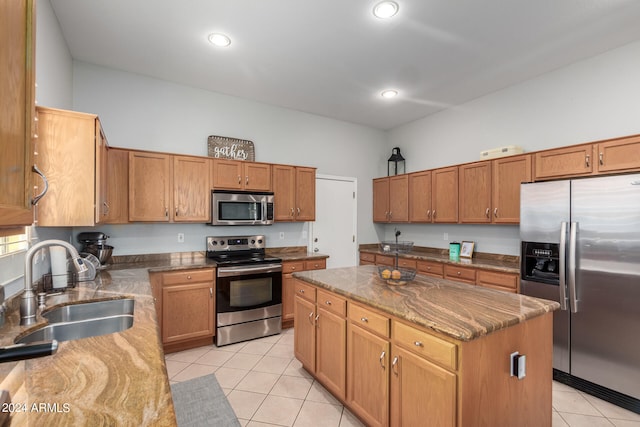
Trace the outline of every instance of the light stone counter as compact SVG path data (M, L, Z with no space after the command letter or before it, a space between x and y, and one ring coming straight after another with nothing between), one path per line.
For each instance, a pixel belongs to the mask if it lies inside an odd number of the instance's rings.
M293 273L294 277L375 308L399 318L463 341L469 341L493 332L558 309L560 304L550 301L422 275L417 275L414 281L402 286L391 286L378 277L377 266L361 266L322 270L318 270Z

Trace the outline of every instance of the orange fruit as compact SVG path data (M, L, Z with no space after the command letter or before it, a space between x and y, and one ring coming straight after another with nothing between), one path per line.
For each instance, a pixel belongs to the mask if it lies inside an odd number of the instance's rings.
M401 278L402 276L401 272L398 270L393 270L391 273L391 278L395 280L397 280Z
M390 270L386 269L381 272L381 277L384 279L388 279L390 278L392 274Z

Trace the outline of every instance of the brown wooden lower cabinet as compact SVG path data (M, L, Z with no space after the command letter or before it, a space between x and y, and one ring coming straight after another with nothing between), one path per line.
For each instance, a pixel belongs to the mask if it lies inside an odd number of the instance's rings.
M513 293L517 293L519 290L519 274L482 270L477 270L477 285Z
M215 332L215 270L211 268L203 268L161 273L150 273L150 279L159 321L164 352L169 353L212 343Z
M284 261L282 264L282 328L289 328L294 326L294 296L296 292L294 285L295 280L292 275L293 273L303 271L322 269L326 269L326 259L313 259L309 260Z
M476 284L476 269L467 267L462 267L455 265L444 265L444 278L447 279L458 281L470 284Z
M309 372L368 426L488 426L507 425L551 427L551 369L553 313L549 313L469 341L460 341L379 311L360 302L356 303L300 280L301 288L305 286L305 295L296 295L295 355ZM527 372L525 379L519 380L509 374L509 354L516 351L527 356ZM320 365L328 372L339 372L346 357L346 393L332 389L333 379L319 370ZM327 298L344 299L346 318L325 307ZM345 336L343 322L347 323Z

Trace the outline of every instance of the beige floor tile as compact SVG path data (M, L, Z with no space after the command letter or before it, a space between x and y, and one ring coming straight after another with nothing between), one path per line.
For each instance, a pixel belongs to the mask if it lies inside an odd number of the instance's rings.
M352 413L346 408L344 408L342 414L341 420L340 423L340 427L365 427L365 425Z
M640 422L636 421L624 420L610 419L611 422L617 427L640 427Z
M304 403L294 423L294 427L339 427L342 413L342 406L334 405L323 403L308 401L307 399Z
M270 395L300 399L305 399L311 387L313 380L308 378L296 377L283 375L278 380L272 389Z
M563 383L557 381L553 381L552 384L552 390L555 391L561 391L574 392L578 393L579 391Z
M596 397L585 393L581 393L602 415L608 418L613 419L633 421L640 422L640 415L633 412L607 402Z
M552 413L552 427L569 427L569 426L564 420L558 412L554 411Z
M250 421L245 419L242 419L238 418L239 424L240 422L241 427L245 427L249 425Z
M224 367L240 369L250 370L258 363L262 356L253 354L235 353L228 361L224 363Z
M193 363L195 361L209 350L207 347L199 347L191 349L182 351L168 354L165 357L166 360L171 360L184 362L189 363Z
M602 414L579 393L563 391L553 391L553 407L557 412L564 413L564 412L591 416L602 416Z
M217 347L219 346L214 346L214 348L223 351L236 352L238 351L246 345L246 342L241 342L239 343L231 344L223 346Z
M265 354L273 357L294 358L293 345L288 345L277 343Z
M571 427L612 427L614 426L610 421L603 417L592 416L580 414L570 413L561 413L560 414L567 424Z
M274 343L266 342L248 342L242 349L238 350L238 353L243 353L250 354L259 355L263 356L273 347Z
M165 364L167 369L167 374L170 379L173 379L174 376L183 370L190 365L189 363L171 360L165 360Z
M231 352L221 351L217 349L214 349L207 352L197 359L195 362L199 364L203 364L215 366L222 366L235 354Z
M218 367L207 365L191 364L173 377L172 379L175 381L184 381L192 379L198 377L214 373Z
M271 373L281 375L289 365L292 360L285 358L273 357L269 356L265 356L254 366L253 371Z
M258 422L252 420L245 426L250 427L274 427L275 425L276 424Z
M224 367L219 367L215 372L216 377L221 388L233 388L248 374L249 370L236 369Z
M267 394L270 392L278 380L280 376L275 374L252 371L245 376L235 388L236 390L240 390L253 392Z
M301 363L296 359L292 359L291 361L285 370L283 374L290 376L297 376L307 378L311 378L311 375L303 368Z
M267 396L263 394L239 390L233 390L227 397L229 402L238 418L249 420L252 418L258 408Z
M277 343L281 336L281 334L275 334L277 335L272 335L265 337L259 338L255 340L251 341L252 342L273 343L271 344Z
M278 344L294 346L294 335L292 334L285 334L280 337L278 341Z
M270 395L265 398L253 417L252 421L274 424L284 426L292 426L300 410L304 401L300 399L295 399L284 397Z
M341 405L341 403L328 391L317 381L314 381L311 388L306 396L306 400L311 401L330 404L335 405Z

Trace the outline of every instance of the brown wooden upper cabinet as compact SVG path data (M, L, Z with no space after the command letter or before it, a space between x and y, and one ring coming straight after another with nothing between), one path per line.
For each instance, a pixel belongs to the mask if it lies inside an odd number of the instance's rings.
M107 215L106 186L106 160L107 142L97 116L88 114L42 107L37 107L38 124L37 153L36 163L47 179L49 188L45 196L39 201L37 209L37 225L42 226L92 226L103 222ZM40 193L42 184L38 183L35 191Z
M408 191L409 175L404 174L402 175L392 176L373 180L373 218L374 222L389 222L393 223L400 222L407 222L409 219L409 195Z
M212 186L216 189L232 189L252 191L272 191L272 177L271 164L221 159L214 159L212 169Z
M33 160L33 144L35 108L34 100L35 92L35 41L34 0L13 0L0 2L0 38L2 45L0 59L0 121L0 196L0 227L22 226L32 224L33 216L31 203L33 175L31 171Z
M531 155L502 157L491 161L483 161L459 166L460 174L460 202L459 211L461 223L519 223L520 213L520 188L521 182L531 182Z
M459 177L458 170L458 166L432 170L432 218L434 223L454 223L458 222L458 181Z
M105 223L115 224L128 223L129 219L128 208L129 202L128 198L129 184L129 151L125 149L118 149L109 147L106 154L106 170L108 170L106 182L106 214Z
M584 144L574 146L537 152L536 151L534 160L535 164L535 169L534 180L540 180L589 175L594 173L595 169L594 164L594 144Z
M274 217L275 221L315 221L315 181L316 169L314 168L272 164L273 180L274 204Z
M409 189L409 222L420 222L427 223L432 222L432 188L431 171L423 171L409 174L409 179L408 183Z
M210 159L202 157L190 156L175 156L153 152L131 151L129 155L129 221L166 222L207 222L210 216L210 184L209 179Z
M600 142L596 145L597 155L597 168L598 172L619 172L640 170L640 135L636 135L630 137L614 139Z

